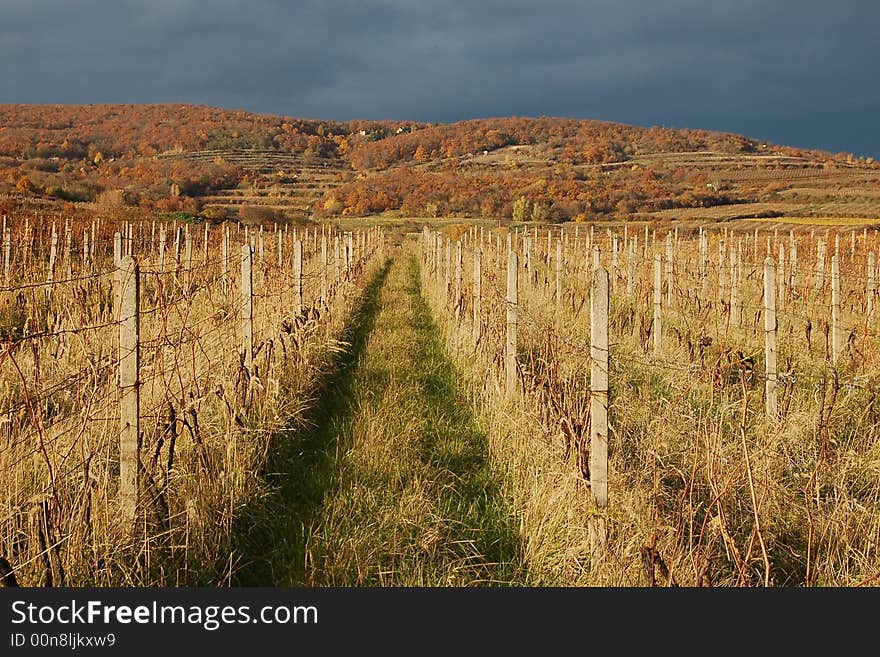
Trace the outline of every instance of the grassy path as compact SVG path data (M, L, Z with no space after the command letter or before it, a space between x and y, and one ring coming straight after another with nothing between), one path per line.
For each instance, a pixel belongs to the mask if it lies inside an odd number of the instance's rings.
M517 522L504 500L491 470L485 437L477 427L469 405L456 388L454 371L419 290L418 264L406 255L393 262L367 290L361 310L352 321L349 350L343 358L314 415L314 429L292 437L290 446L278 455L272 469L280 474L278 493L263 509L269 530L250 534L251 552L265 555L240 572L239 583L270 585L398 585L454 586L526 583Z

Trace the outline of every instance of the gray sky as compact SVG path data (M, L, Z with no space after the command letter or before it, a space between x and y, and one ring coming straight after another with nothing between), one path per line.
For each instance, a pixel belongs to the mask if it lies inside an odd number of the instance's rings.
M0 102L42 103L187 102L310 118L445 121L491 116L561 116L730 131L783 144L880 157L880 130L877 123L880 89L880 3L875 0L431 0L373 0L361 3L350 0L0 0Z

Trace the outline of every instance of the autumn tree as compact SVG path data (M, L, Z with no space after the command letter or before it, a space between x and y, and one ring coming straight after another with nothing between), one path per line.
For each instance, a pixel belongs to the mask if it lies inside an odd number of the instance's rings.
M521 222L529 221L531 214L531 205L528 199L523 196L521 196L513 202L512 218L514 221Z
M16 188L20 191L24 193L33 193L36 191L36 187L32 181L27 176L23 176L19 178L16 184Z
M323 204L323 211L328 215L337 215L343 208L343 204L334 196L330 196L326 198Z
M549 218L550 210L549 206L545 203L535 201L532 208L531 218L535 221L541 222L545 221Z

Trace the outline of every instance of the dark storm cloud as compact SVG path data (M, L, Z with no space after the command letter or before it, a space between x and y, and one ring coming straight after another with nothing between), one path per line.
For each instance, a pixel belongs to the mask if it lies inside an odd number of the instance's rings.
M0 102L191 102L300 116L331 118L390 118L449 121L478 116L553 115L727 130L783 143L880 155L880 131L874 127L880 89L878 84L880 8L874 1L760 0L717 2L689 0L588 0L569 2L435 0L430 3L408 1L138 0L0 0Z

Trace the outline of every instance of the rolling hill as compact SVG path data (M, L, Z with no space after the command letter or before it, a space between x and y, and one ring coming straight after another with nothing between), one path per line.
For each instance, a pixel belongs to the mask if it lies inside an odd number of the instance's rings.
M772 217L782 215L880 218L880 167L869 159L769 144L735 134L547 117L477 119L447 124L394 121L321 121L188 105L0 105L0 191L3 209L68 203L68 209L102 213L180 212L212 219L285 220L381 214L548 221L620 219L643 219Z

